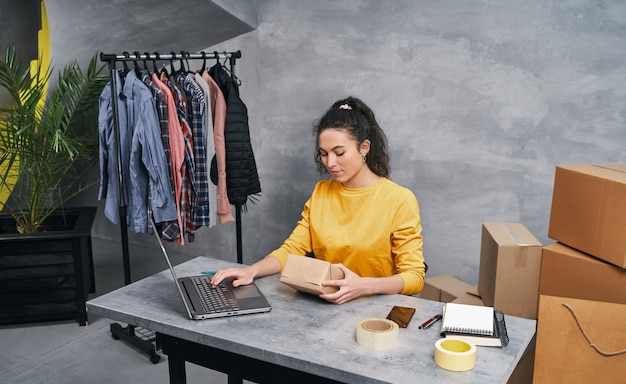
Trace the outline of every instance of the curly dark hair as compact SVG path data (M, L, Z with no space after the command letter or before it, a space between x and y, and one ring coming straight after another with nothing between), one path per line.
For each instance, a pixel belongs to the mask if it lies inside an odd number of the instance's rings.
M350 136L357 142L357 148L364 140L369 139L370 143L370 150L366 157L366 162L370 169L377 175L381 177L388 177L390 172L389 159L386 135L377 122L373 111L360 99L353 97L349 97L335 102L319 121L313 128L313 133L317 140L316 141L314 157L316 163L317 169L320 174L327 174L328 171L322 162L319 145L319 137L320 133L327 129L333 128L334 129L340 128L345 129Z

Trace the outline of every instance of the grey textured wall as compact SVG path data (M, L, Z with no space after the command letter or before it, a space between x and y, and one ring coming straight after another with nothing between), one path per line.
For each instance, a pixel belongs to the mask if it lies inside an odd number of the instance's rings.
M421 205L426 257L432 275L446 273L476 284L482 221L508 221L524 223L542 243L548 244L547 232L555 165L577 163L626 163L624 150L626 107L626 4L619 0L589 1L584 0L472 1L355 0L331 1L258 0L258 29L208 49L243 50L236 70L242 81L241 94L249 109L251 133L263 190L259 203L249 205L242 219L244 262L254 262L279 245L291 231L318 176L312 160L313 140L309 128L336 99L354 94L372 106L389 139L393 179L414 191ZM235 260L235 227L231 224L199 230L197 242L184 246L182 251L191 254L211 254L224 259ZM95 236L119 238L119 229L101 218L94 227ZM153 238L131 234L131 241L157 249ZM135 49L120 46L118 51Z
M626 101L624 85L626 78L626 5L618 1L591 2L587 1L341 1L292 2L286 1L260 1L258 30L223 45L241 47L245 57L241 60L242 94L248 102L264 194L260 204L250 206L250 213L244 217L245 249L249 260L263 255L281 242L290 232L317 177L313 169L311 126L332 102L347 95L357 95L371 105L389 137L392 159L392 179L413 189L421 205L425 244L425 256L433 274L448 273L472 283L476 283L482 221L511 221L524 223L542 243L548 244L547 232L555 165L570 163L624 163Z

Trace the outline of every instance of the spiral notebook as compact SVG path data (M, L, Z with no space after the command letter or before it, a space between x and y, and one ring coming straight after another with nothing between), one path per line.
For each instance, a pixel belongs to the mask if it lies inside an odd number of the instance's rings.
M493 307L480 306L474 305L455 303L445 303L443 310L443 314L441 328L441 336L459 338L473 343L478 346L485 346L502 347L507 345L509 341L505 323L504 316L501 311L495 311Z

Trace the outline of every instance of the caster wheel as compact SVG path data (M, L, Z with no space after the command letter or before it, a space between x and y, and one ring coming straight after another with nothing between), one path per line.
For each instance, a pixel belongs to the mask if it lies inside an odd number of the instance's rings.
M157 354L150 356L150 360L153 364L157 364L161 359L161 356Z

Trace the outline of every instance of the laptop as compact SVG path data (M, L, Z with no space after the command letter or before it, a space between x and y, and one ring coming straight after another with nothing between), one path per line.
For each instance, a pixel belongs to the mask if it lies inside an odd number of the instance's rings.
M197 320L266 312L271 311L271 306L254 282L248 285L232 287L232 279L227 279L221 282L217 287L213 288L211 284L212 275L206 275L177 277L161 238L155 230L155 235L171 272L190 319ZM152 228L156 228L151 217Z

